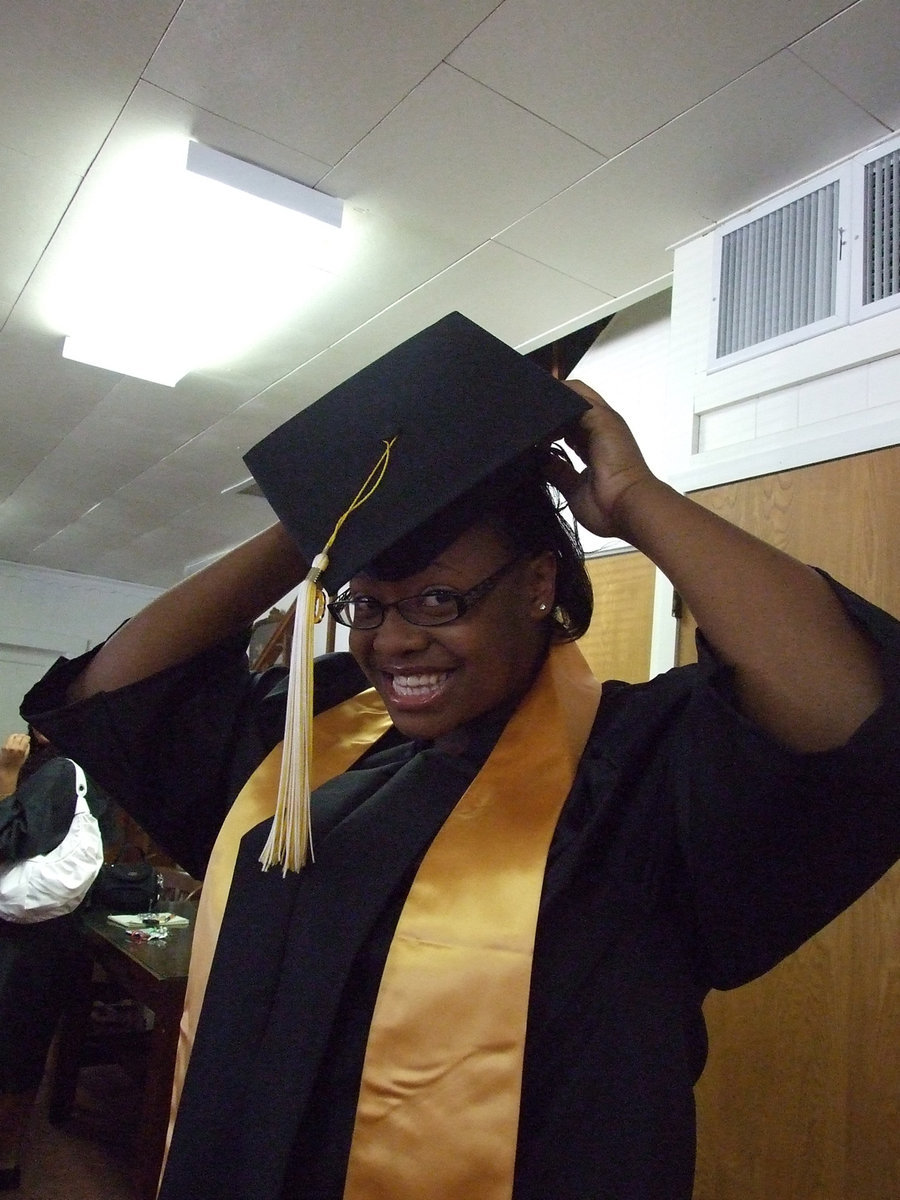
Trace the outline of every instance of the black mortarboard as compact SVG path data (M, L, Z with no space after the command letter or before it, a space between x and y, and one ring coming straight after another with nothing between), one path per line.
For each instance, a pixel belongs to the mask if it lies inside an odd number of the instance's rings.
M419 570L469 526L492 499L515 488L535 460L535 446L549 443L588 408L586 401L543 369L457 312L452 313L395 348L283 424L246 453L245 462L280 520L299 544L312 568L298 595L291 665L292 676L276 816L261 861L295 870L304 863L308 841L309 769L313 613L321 610L319 584L332 592L364 567L388 561L396 577Z
M332 593L358 570L448 506L448 534L463 532L467 510L475 520L480 495L468 495L478 485L489 491L534 444L551 439L586 410L587 402L544 370L460 314L454 312L398 346L277 428L248 452L244 460L278 517L298 542L310 562L324 549L336 525L379 460L386 442L395 437L382 478L370 498L349 517L334 542L320 582Z

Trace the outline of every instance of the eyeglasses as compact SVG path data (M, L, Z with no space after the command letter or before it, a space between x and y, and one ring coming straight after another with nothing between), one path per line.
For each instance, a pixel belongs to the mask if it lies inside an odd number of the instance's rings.
M420 594L386 604L371 596L342 593L327 605L335 621L355 630L373 630L381 626L389 609L395 608L404 620L416 626L435 626L447 624L460 618L476 603L490 592L505 574L519 562L521 558L515 558L464 593L448 588L432 588Z

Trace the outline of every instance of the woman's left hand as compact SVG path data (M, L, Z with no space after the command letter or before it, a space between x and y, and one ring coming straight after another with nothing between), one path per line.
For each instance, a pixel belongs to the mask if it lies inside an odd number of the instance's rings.
M562 493L579 523L598 536L618 536L628 539L627 522L623 518L621 501L632 488L660 483L649 469L627 424L596 392L580 381L567 381L567 385L585 399L591 406L577 425L565 434L566 443L586 465L581 472L562 454L553 454L545 468L550 482Z
M651 473L625 421L587 386L580 382L568 384L591 406L565 440L586 465L583 471L555 456L545 469L549 479L564 495L578 521L596 535L619 537L646 555L671 581L724 663L732 667L736 691L743 711L786 745L801 751L827 750L844 743L879 704L884 690L872 645L846 613L830 587L817 572L690 500Z

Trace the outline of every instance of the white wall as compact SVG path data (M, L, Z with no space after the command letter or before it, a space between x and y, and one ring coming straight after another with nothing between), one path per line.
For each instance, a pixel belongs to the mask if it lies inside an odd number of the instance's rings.
M28 566L0 560L0 742L9 733L26 728L17 711L23 695L61 655L68 657L78 655L103 641L112 631L161 593L158 589L112 580ZM315 653L325 652L326 625L324 621L314 629ZM296 593L291 591L277 606L286 612ZM337 648L346 648L346 631L340 629Z
M672 353L670 320L672 293L668 289L616 314L570 374L597 390L625 419L634 433L651 468L656 474L667 478L673 469L679 467L691 448L690 412L677 412L670 403L668 378Z
M126 583L0 561L0 738L11 732L25 729L17 710L22 696L59 656L79 654L100 642L115 628L158 594L159 590Z

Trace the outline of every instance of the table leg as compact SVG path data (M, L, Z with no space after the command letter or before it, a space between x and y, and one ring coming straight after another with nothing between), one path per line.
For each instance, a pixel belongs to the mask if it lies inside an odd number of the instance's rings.
M136 1160L134 1176L140 1200L155 1200L163 1159L170 1113L171 1089L181 1013L180 1002L176 1008L160 1005L154 1014L154 1024L150 1039L149 1054L141 1116L137 1136L140 1153Z

